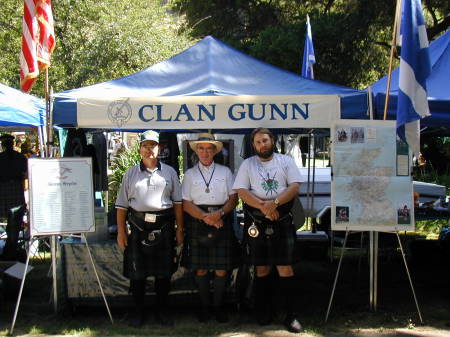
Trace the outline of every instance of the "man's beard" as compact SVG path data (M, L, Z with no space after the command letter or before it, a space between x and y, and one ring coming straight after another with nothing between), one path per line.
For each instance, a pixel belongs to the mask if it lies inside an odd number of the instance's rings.
M255 151L258 157L265 159L267 159L271 157L274 152L274 150L272 146L271 148L265 151L262 151L260 152L256 150Z

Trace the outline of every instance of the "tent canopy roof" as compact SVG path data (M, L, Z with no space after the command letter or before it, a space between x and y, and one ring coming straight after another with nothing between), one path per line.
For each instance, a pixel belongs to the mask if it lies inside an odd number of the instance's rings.
M45 125L44 124L45 104L43 100L0 83L0 127L32 127Z
M361 102L365 102L365 93L354 89L330 84L314 80L310 80L270 65L240 52L209 35L196 44L171 58L154 65L139 72L117 79L81 88L65 91L55 94L54 117L54 123L61 124L74 125L73 116L76 116L76 98L129 97L188 96L236 95L338 95L351 97L347 106L344 110L350 114L360 115L366 108L361 108Z
M427 92L430 110L432 115L422 120L421 124L426 126L439 127L444 125L450 129L450 41L450 30L448 30L441 36L432 42L429 47L430 59L432 68L431 73L427 80ZM385 94L387 86L387 74L371 86L373 94L375 95L377 116L381 116L383 114ZM388 114L390 118L395 118L397 106L397 100L399 81L399 68L396 68L392 73L390 88L390 102Z

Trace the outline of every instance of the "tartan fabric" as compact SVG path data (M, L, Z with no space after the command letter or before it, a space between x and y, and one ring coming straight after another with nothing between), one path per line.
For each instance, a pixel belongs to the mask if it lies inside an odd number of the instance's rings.
M6 181L0 181L0 217L7 218L8 214L8 211L12 208L25 204L24 191L23 184L22 180L8 180Z
M225 231L221 234L221 238L213 248L205 247L200 244L198 238L202 232L200 226L207 226L204 222L193 218L185 212L185 240L182 259L182 265L192 270L204 269L209 270L231 270L237 267L239 263L240 252L240 248L234 233L232 225L232 219L230 214L223 217L224 227L220 230Z
M295 227L292 221L292 216L289 212L285 214L277 221L264 220L250 216L247 209L245 216L244 235L243 241L246 261L249 265L262 266L292 265L293 261L293 254L296 237ZM255 238L249 236L248 229L253 223L258 227L259 235ZM273 226L274 234L270 236L264 233L268 225Z
M146 223L143 221L135 218L131 219L144 231L139 230L136 226L131 225L131 233L128 238L128 245L125 250L124 255L124 276L133 280L140 280L145 279L149 276L157 276L170 277L175 270L176 266L174 262L175 255L174 250L175 242L174 217L170 216L162 219L155 223ZM162 229L161 234L161 241L158 245L150 247L145 247L141 242L147 238L149 232L147 232L156 229Z

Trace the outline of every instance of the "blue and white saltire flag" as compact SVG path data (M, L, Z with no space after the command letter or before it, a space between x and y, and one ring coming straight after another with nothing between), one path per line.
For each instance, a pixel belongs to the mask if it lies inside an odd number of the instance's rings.
M427 97L426 86L426 80L431 71L431 67L428 48L428 41L424 19L420 0L403 0L402 12L400 30L401 53L399 75L399 87L397 113L397 132L400 137L408 143L413 153L418 157L420 149L420 119L430 115Z
M315 56L313 43L310 22L309 17L307 14L306 30L306 34L304 47L303 60L302 65L301 76L310 79L314 79L313 66L315 62Z

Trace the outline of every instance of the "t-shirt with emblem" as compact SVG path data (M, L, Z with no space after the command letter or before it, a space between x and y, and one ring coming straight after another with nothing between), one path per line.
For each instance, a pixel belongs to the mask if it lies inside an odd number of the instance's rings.
M229 195L236 194L236 192L232 189L233 181L233 177L230 169L226 166L214 163L208 166L205 166L199 163L186 171L183 179L182 188L182 199L190 201L197 205L223 205L229 199Z
M116 200L116 208L128 209L130 207L137 211L143 212L164 210L173 207L173 203L181 203L181 186L176 172L171 166L158 162L157 166L153 169L146 168L142 162L132 167L125 172Z
M270 161L261 161L258 156L253 156L245 160L240 167L233 185L234 190L242 189L247 189L257 197L263 200L273 200L285 190L289 184L296 182L300 183L304 181L294 161L291 157L274 152L273 157Z

